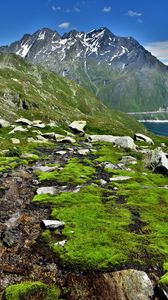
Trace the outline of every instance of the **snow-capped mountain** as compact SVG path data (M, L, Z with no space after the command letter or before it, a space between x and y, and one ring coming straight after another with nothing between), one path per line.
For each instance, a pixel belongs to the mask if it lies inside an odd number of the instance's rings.
M167 67L154 57L146 50L132 37L118 37L106 28L101 28L97 30L93 30L87 33L79 32L74 30L61 36L57 32L44 28L31 35L27 34L19 41L14 43L9 46L1 47L0 51L11 52L15 53L26 59L33 64L40 64L57 73L62 76L75 80L80 84L94 92L98 97L102 99L108 104L126 110L136 110L143 107L156 108L160 103L160 97L163 104L168 100L167 82Z

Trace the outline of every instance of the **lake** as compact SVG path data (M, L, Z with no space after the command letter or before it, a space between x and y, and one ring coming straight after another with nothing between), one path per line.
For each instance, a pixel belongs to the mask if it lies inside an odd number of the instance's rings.
M164 136L168 136L168 121L166 122L143 122L143 123L147 128L150 132L151 131L157 135Z

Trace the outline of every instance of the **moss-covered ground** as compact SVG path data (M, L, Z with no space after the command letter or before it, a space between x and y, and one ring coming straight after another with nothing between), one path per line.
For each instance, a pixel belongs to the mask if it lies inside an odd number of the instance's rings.
M110 143L96 143L94 147L96 151L91 159L88 157L77 159L72 158L67 162L62 170L38 175L41 180L47 181L50 179L59 182L63 182L67 184L85 184L77 193L70 192L62 193L54 196L46 195L36 195L33 200L34 203L43 204L49 204L52 209L51 217L65 222L65 228L61 231L62 239L66 239L67 241L64 247L57 244L58 231L53 232L48 230L43 232L42 236L60 259L63 264L85 269L112 269L121 268L127 266L140 268L144 269L160 267L166 260L168 253L168 230L167 226L168 216L168 200L167 177L160 174L155 174L146 168L142 153L126 151L112 147ZM107 161L115 164L119 163L122 157L130 154L137 159L137 164L133 165L127 165L131 170L104 169L101 164ZM110 177L115 177L118 176L131 176L130 180L126 181L110 182ZM105 187L101 186L97 176L107 176L107 183ZM87 167L83 164L87 161ZM59 241L61 237L59 233Z

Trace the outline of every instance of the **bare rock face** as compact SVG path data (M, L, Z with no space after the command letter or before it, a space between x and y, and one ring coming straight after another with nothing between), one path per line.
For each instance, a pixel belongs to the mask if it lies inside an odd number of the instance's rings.
M152 283L146 273L142 271L133 270L132 268L128 270L118 271L113 273L93 274L82 275L76 276L70 275L68 282L71 287L71 291L68 299L78 300L83 299L88 300L92 299L97 300L150 300L154 295L154 291Z
M168 174L168 160L165 153L159 147L147 153L147 158L146 158L148 166L152 168L154 172L157 172L163 174Z

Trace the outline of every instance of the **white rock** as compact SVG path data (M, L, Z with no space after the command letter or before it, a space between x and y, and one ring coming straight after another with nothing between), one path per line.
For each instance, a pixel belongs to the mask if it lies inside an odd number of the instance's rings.
M55 166L51 167L52 166L48 167L50 166L38 166L34 168L35 171L40 172L50 172L55 170L59 167Z
M4 127L5 128L10 126L10 123L7 121L3 119L0 119L0 127Z
M108 142L113 143L113 144L123 148L128 149L136 150L136 146L133 139L131 137L127 136L120 136L104 135L91 135L88 137L89 141L96 142L102 141L103 142Z
M64 240L60 241L54 244L62 247L64 247L67 241L68 240Z
M81 121L73 121L69 126L70 130L71 129L76 133L84 133L84 129L86 126L86 121L79 120Z
M16 123L24 125L32 125L32 122L29 120L25 118L21 118L19 119L18 119L14 122Z
M127 176L118 176L110 178L111 183L112 182L115 181L123 181L131 179L133 177Z
M42 220L42 224L46 227L44 228L51 229L57 229L65 226L65 223L63 221L53 220Z
M22 126L19 126L15 127L11 132L10 130L9 134L12 134L16 132L26 132L29 130L25 128L22 127Z
M154 143L152 139L145 135L140 133L136 133L134 136L134 140L139 141L143 141L149 144L152 144L153 146Z
M20 140L15 138L11 138L12 143L15 144L20 144Z
M61 155L65 155L66 153L66 151L62 151L64 150L60 151L57 151L56 154Z
M53 186L51 187L41 187L37 189L36 193L39 195L45 194L56 195L58 192L57 188Z
M76 140L71 137L67 136L63 138L57 138L57 142L64 142L67 143L65 142L71 143L72 143L72 144L76 142Z
M89 149L80 149L76 152L78 152L78 154L82 155L86 155L91 152L90 151Z
M102 179L100 179L100 182L101 186L105 186L107 183L108 182Z

